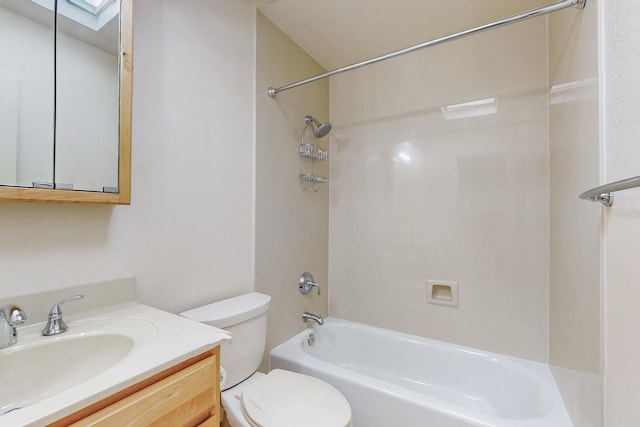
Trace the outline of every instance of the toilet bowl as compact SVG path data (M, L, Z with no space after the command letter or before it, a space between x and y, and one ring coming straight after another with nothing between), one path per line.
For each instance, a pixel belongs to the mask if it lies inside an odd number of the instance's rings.
M231 427L351 427L351 411L348 401L337 389L322 380L306 375L279 369L274 370L266 374L256 372L265 350L267 322L267 314L270 302L270 296L254 292L224 300L181 313L185 317L225 329L232 334L232 343L221 346L221 391L221 401Z

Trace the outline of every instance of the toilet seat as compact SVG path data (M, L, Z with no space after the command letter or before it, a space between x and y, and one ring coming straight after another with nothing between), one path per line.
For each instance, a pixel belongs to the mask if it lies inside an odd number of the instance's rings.
M350 425L351 419L351 409L345 397L336 389L327 383L316 378L301 374L283 370L275 369L243 389L241 400L243 412L247 420L257 427L298 427L302 426L311 427L346 427Z

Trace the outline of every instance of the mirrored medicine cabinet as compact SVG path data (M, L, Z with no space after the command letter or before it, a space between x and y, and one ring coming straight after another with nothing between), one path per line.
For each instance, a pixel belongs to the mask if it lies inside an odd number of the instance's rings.
M108 204L130 204L132 64L132 0L0 0L0 200Z

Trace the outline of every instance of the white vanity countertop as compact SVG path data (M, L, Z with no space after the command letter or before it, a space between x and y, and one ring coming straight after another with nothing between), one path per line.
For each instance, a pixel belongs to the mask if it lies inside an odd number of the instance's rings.
M221 343L231 339L230 335L225 331L135 302L128 302L72 316L64 317L69 329L66 333L55 336L45 337L40 334L44 324L32 325L18 330L18 343L10 348L0 350L0 355L30 346L44 345L43 349L54 340L76 339L93 335L108 334L117 335L121 333L132 338L134 343L129 353L115 365L91 378L45 398L0 416L0 425L8 427L19 426L42 426L60 419L154 375L183 361L212 349ZM55 370L58 361L49 359L51 369ZM48 354L44 350L40 357L47 358ZM9 392L12 384L7 384Z

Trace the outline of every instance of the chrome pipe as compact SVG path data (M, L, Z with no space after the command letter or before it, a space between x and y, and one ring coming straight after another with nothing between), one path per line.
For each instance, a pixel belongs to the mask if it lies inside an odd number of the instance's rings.
M278 93L325 78L341 73L354 70L362 67L426 48L494 29L510 24L551 13L571 7L582 9L586 6L586 0L564 0L562 2L526 12L507 18L447 36L429 41L357 63L330 71L293 83L277 88L269 87L267 93L271 98L275 98Z

